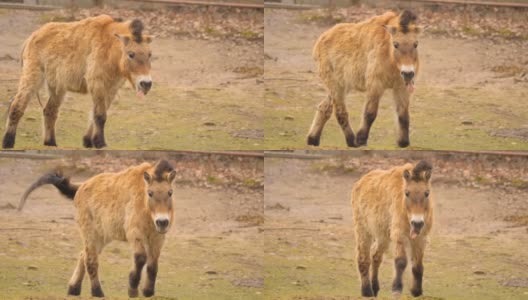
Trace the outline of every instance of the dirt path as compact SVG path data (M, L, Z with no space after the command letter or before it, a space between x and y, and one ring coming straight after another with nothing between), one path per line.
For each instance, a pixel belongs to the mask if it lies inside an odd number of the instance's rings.
M355 299L359 297L359 286L355 260L355 250L350 202L351 187L361 174L356 171L332 175L318 171L325 161L312 162L266 158L265 205L266 222L265 249L265 270L266 286L273 287L265 290L269 299ZM426 255L425 264L424 287L425 299L526 299L528 295L528 279L526 272L528 257L525 246L528 241L526 226L517 226L503 220L528 209L525 190L502 190L470 188L435 181L433 185L435 197L435 224ZM392 254L388 252L381 267L381 299L389 299L391 280L393 269ZM404 294L409 296L410 270L405 273Z
M411 144L413 149L480 149L528 149L528 110L522 101L528 93L528 82L516 82L513 75L499 72L507 69L528 70L525 54L528 50L528 42L503 40L499 42L485 39L468 39L452 38L430 33L421 38L420 45L422 70L416 85L417 89L411 105ZM286 148L293 149L306 148L305 138L317 105L327 95L317 76L311 52L314 42L330 25L317 25L306 21L320 16L321 12L297 12L269 9L265 13L265 67L266 105L265 130L266 148L271 149ZM368 148L379 149L396 148L396 127L391 92L387 91L380 102L380 112L371 132ZM321 141L322 149L346 148L346 144L342 132L333 117L326 126ZM357 130L365 97L364 93L355 92L346 97L353 129Z
M216 149L262 149L263 130L262 125L263 120L262 91L263 53L262 40L235 41L227 39L208 40L192 38L161 37L155 40L152 45L153 54L152 69L154 88L144 100L138 98L128 85L124 86L110 109L107 125L107 143L111 149L191 149L195 150ZM0 26L5 29L0 32L2 42L0 49L0 115L4 116L7 108L7 102L16 92L20 71L19 55L21 46L26 38L52 16L48 13L4 10L0 10ZM68 93L62 106L60 118L57 124L57 143L62 149L82 148L82 136L86 128L88 112L93 108L90 96ZM17 137L17 148L26 149L44 148L41 135L42 115L38 102L34 99L29 105L25 115L20 124ZM42 89L41 98L44 103L47 98L46 91ZM156 28L146 28L150 32L156 34ZM0 127L3 133L4 121Z
M262 295L263 282L262 271L263 265L262 242L257 227L238 221L242 215L261 213L255 210L255 203L262 203L262 192L245 192L229 189L210 189L182 186L174 190L176 197L175 224L169 233L161 256L156 291L158 296L164 299L257 299ZM54 164L40 161L0 159L0 222L1 234L0 249L1 265L0 288L4 299L59 299L65 296L68 281L74 266L76 258L82 246L74 219L74 208L72 203L61 197L53 187L44 187L30 197L23 212L19 213L10 205L17 205L20 195L36 177ZM103 288L109 299L126 299L128 274L132 265L131 253L127 243L113 242L105 248L100 259L100 274ZM87 279L83 286L83 296L89 298L89 284ZM91 173L73 177L81 181Z

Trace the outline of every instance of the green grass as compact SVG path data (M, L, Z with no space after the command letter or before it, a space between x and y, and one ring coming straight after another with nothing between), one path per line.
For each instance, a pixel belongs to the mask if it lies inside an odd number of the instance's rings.
M446 89L427 86L419 86L411 102L410 113L411 117L410 130L411 150L528 150L528 140L514 137L502 137L493 133L499 129L523 129L528 118L528 111L522 101L523 90L493 90L458 87ZM333 116L326 125L321 138L321 146L317 148L306 145L306 136L315 113L317 104L326 96L322 89L315 89L310 86L291 86L287 88L280 86L269 87L266 94L265 131L266 149L347 149L344 135ZM387 91L380 103L380 111L372 128L368 146L359 149L381 149L385 150L398 149L396 142L398 131L391 92ZM347 98L347 105L350 116L351 125L355 132L359 129L361 113L365 99L364 93L353 92ZM461 122L470 120L471 124L465 125Z
M197 88L193 89L173 88L158 85L143 99L138 99L130 89L122 89L120 97L116 98L109 111L105 131L106 139L109 149L132 150L181 150L226 150L261 149L263 140L257 135L251 136L236 134L240 132L262 132L262 103L257 98L249 99L248 95L256 95L256 91L244 91L234 88L217 89L213 88ZM70 93L61 107L57 128L57 144L63 149L82 149L82 137L86 129L88 113L92 108L92 101L89 95ZM30 103L26 112L18 127L15 149L51 149L42 145L42 110L35 98ZM0 99L10 99L14 91L7 92L3 88L0 92ZM41 98L44 103L46 96L41 91ZM0 128L3 133L4 125L2 121Z

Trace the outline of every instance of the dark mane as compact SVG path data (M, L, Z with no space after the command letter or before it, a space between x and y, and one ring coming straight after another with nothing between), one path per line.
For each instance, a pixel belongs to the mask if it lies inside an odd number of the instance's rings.
M132 21L130 25L130 29L132 34L133 39L138 43L141 43L142 41L142 32L144 28L144 26L142 22L140 20L136 19Z
M174 170L173 168L168 161L161 159L163 160L158 161L156 165L155 164L154 176L154 180L155 180L159 182L166 180L163 175L166 173L170 173Z
M431 176L432 168L431 164L427 162L422 160L415 166L412 172L412 179L416 181L422 180ZM423 172L425 172L425 176L421 176Z
M409 32L409 25L415 23L417 19L417 16L413 13L407 10L405 10L401 13L400 18L400 24L401 30L404 34L405 33Z

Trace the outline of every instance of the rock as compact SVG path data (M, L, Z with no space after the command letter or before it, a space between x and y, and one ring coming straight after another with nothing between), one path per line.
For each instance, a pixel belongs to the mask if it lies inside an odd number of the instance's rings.
M294 120L294 117L290 116L286 116L285 115L284 120Z
M461 124L464 125L473 125L473 122L472 121L464 120L466 121L462 121Z
M295 268L298 270L306 270L306 267L302 265L299 265Z
M38 270L38 267L30 265L30 266L27 267L28 270Z
M208 126L216 126L216 123L209 121L204 123L203 124L203 125Z
M484 275L487 274L483 271L474 271L473 273L477 275Z
M211 275L215 275L219 274L215 271L211 270L207 271L206 270L205 274Z

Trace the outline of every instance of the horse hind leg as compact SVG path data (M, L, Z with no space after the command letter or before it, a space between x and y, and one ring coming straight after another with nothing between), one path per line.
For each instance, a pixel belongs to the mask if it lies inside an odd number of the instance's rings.
M333 103L334 105L336 118L345 136L346 142L349 147L356 147L355 140L355 136L353 131L351 128L349 121L349 115L345 103L345 96L343 92L339 92L337 96L333 98Z
M98 259L99 251L92 247L86 247L85 254L85 264L86 270L90 278L91 284L91 291L92 297L104 297L104 293L103 293L99 279L98 272Z
M67 294L73 296L79 296L81 292L82 283L85 273L86 268L85 265L85 255L83 250L80 255L74 272L69 282L68 286L68 290Z
M363 297L373 297L375 294L373 290L371 282L369 276L369 271L371 264L370 252L371 242L371 238L366 235L357 235L356 241L357 245L357 258L358 270L361 283L361 293Z
M383 258L383 253L384 253L386 249L386 245L382 244L380 244L377 240L375 248L374 246L372 257L371 274L370 280L371 278L372 289L375 297L378 293L380 289L378 277L379 268L382 262Z
M55 133L55 126L58 115L59 108L63 100L65 93L64 91L57 91L49 86L49 99L43 111L44 119L44 145L49 146L57 146L56 142Z
M378 109L381 96L381 93L377 91L372 91L368 93L367 100L364 109L361 127L357 134L356 141L356 146L362 146L367 144L367 142L372 124L373 124L377 116Z
M32 96L36 94L42 85L43 81L43 76L39 66L32 66L28 64L24 67L22 76L20 80L18 90L9 107L5 133L4 134L2 146L4 148L13 148L15 143L16 132L18 124L23 115Z
M331 116L333 111L332 100L329 94L318 106L317 110L307 137L307 145L319 146L320 141L320 137L322 133L324 126Z

